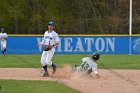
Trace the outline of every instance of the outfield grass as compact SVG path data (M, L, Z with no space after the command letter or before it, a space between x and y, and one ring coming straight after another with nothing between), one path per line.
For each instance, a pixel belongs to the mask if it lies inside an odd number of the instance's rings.
M103 67L105 66L101 65L102 64L104 64L106 67L116 69L140 69L140 55L103 55L100 61L98 62L101 63L101 64L100 65L99 63L99 68L105 68Z
M57 82L53 81L33 81L17 80L0 80L0 93L80 93L79 91L72 89Z
M140 55L119 55L115 54L117 55L101 55L101 57L99 61L98 60L99 68L104 68L106 66L110 68L119 69L140 69ZM1 54L0 57L0 68L6 68L10 67L15 68L39 68L41 67L40 60L41 55L8 55L5 57L4 58ZM61 67L66 64L74 65L75 64L79 65L81 63L81 59L86 56L92 56L90 55L86 55L80 54L70 55L64 54L66 55L61 55L55 54L54 58L53 59L54 63L59 67Z
M0 93L80 93L79 91L75 90L72 89L57 82L53 81L35 81L17 80L0 80ZM99 68L124 69L140 69L140 55L101 55L101 57L98 63ZM1 54L0 56L0 68L39 68L41 67L40 60L41 55L8 55L5 57L4 58ZM77 64L77 65L81 64L81 60L83 57L90 56L92 55L89 55L76 54L74 55L55 55L53 60L55 64L57 64L58 67L62 67L63 65L68 64L72 65Z

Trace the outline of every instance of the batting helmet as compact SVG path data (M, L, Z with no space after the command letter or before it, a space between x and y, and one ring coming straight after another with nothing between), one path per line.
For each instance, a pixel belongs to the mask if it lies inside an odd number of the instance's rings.
M55 25L53 21L50 21L48 24L48 25L53 26Z
M95 52L92 56L92 59L96 61L97 59L98 61L100 57L100 53L99 52Z

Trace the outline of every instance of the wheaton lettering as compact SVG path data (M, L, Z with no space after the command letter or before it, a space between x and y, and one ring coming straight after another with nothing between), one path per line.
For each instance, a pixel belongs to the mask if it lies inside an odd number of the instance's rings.
M60 40L60 44L57 46L56 51L59 52L76 52L74 53L79 52L89 52L89 53L93 51L97 51L102 52L102 51L107 52L115 52L115 38L108 37L104 38L100 37L96 38L92 37L94 38L90 37L61 37ZM37 42L40 43L42 39L43 38L37 38ZM39 48L39 50L40 52L42 48Z

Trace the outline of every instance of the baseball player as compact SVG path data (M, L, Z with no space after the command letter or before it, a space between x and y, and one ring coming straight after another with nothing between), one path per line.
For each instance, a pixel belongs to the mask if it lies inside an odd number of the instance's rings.
M1 46L1 50L3 55L6 56L6 43L8 36L6 32L5 34L3 27L1 30L0 36Z
M97 70L97 63L96 63L98 59L99 61L100 55L100 53L97 52L93 54L92 57L93 58L88 57L84 57L82 60L82 64L81 65L77 67L77 65L75 65L72 69L72 71L77 72L86 72L86 74L90 74L90 73L94 72L98 79L99 77L100 79L100 76Z
M48 31L45 32L44 37L44 38L40 44L38 44L38 46L43 45L44 45L44 48L41 59L41 63L45 72L44 71L43 76L49 76L49 74L47 68L48 64L49 66L50 64L53 69L52 73L53 75L56 71L56 66L52 61L53 56L55 51L55 47L59 44L60 40L58 35L54 30L54 24L55 26L54 21L53 23L52 21L48 23Z

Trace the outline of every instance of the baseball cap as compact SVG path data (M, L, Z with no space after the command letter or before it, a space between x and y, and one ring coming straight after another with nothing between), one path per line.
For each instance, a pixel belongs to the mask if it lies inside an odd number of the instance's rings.
M48 25L53 26L55 25L53 21L50 21L48 24Z

